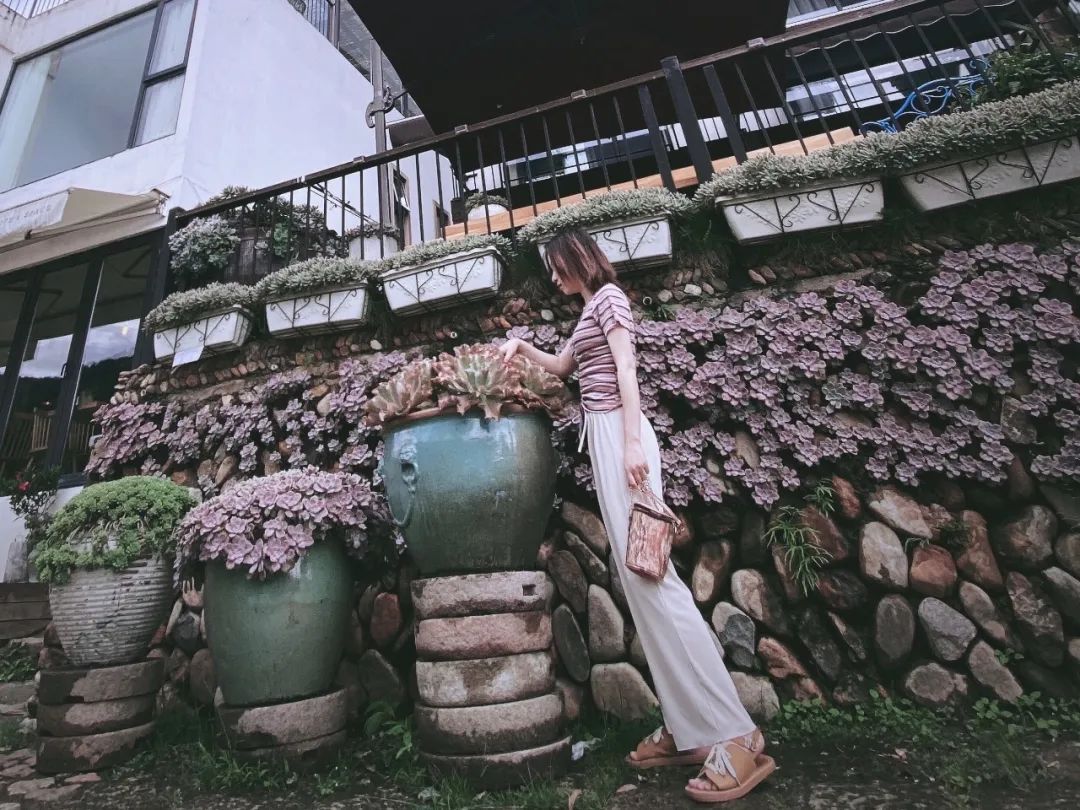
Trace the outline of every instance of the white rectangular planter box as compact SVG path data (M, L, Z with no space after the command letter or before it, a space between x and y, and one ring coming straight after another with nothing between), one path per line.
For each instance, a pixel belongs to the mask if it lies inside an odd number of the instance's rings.
M900 178L902 185L916 207L923 211L937 210L977 199L992 197L1059 182L1080 178L1080 144L1075 136L986 156L921 168Z
M398 252L398 243L394 237L387 235L380 236L375 235L367 237L358 237L349 241L349 258L357 260L374 261L389 257Z
M856 181L838 181L791 190L777 191L737 197L718 197L715 203L722 208L726 220L738 243L748 243L766 240L787 234L853 226L879 221L884 217L884 198L881 179L875 178Z
M265 303L265 312L268 329L271 335L281 337L305 334L318 334L353 328L367 320L369 299L366 283L355 286L321 291L306 295L279 298Z
M588 228L588 232L614 267L623 270L635 270L669 263L672 257L672 240L670 222L666 216L652 217L614 222ZM552 239L548 238L538 243L541 260L545 258L546 246Z
M240 348L249 337L252 327L251 315L241 307L235 306L192 322L153 333L155 355L158 360L176 358L173 365L179 365L183 362L193 362L203 355L220 353Z
M390 309L401 316L447 308L463 303L494 297L501 284L504 267L504 259L495 248L487 247L452 255L418 265L402 268L382 275L384 291Z

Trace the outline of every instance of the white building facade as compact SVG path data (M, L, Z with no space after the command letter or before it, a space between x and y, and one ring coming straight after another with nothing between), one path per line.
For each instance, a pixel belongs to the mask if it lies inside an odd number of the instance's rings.
M77 490L89 452L92 414L110 395L119 373L148 358L139 327L141 316L165 294L168 282L160 265L170 210L194 208L227 186L266 187L372 153L376 139L363 114L374 93L370 82L289 0L0 0L0 343L0 478L9 479L29 466L60 467L64 499ZM4 499L0 499L0 582L24 577L19 528ZM423 189L415 167L402 167L401 184ZM414 214L411 228L435 211ZM334 0L321 0L333 12ZM377 209L377 199L362 206Z

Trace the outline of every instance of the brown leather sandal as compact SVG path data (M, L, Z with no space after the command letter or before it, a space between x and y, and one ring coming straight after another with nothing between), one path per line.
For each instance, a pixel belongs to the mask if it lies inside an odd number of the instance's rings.
M776 763L772 758L760 752L753 751L747 737L718 744L712 749L697 778L704 778L713 785L714 789L704 790L687 785L686 792L692 799L700 803L720 803L742 798L776 770Z
M712 749L711 745L685 751L678 751L672 736L665 727L661 727L643 740L625 760L633 768L643 770L660 767L703 765ZM756 729L744 739L745 744L756 754L761 753L766 745L761 729Z
M707 746L687 751L678 751L672 736L665 727L660 727L652 734L642 740L634 751L626 757L627 764L636 769L641 770L659 767L701 765L705 762L711 749Z

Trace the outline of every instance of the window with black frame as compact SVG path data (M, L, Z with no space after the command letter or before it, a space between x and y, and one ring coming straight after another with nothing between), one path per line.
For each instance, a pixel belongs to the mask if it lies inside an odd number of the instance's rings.
M0 107L0 191L23 185L175 133L178 118L192 30L196 0L162 0L154 5L107 26L17 60L6 85Z
M3 384L3 396L10 399L10 411L1 446L8 448L5 463L7 478L23 468L48 466L47 455L54 428L63 379L65 374L88 264L81 262L43 274L23 299L23 311L18 312L18 318L32 317L32 325L20 357L16 362L19 346L8 347Z
M145 305L147 282L156 252L156 241L135 240L110 252L85 255L46 269L30 271L13 280L0 280L0 475L7 478L26 468L56 467L62 475L77 479L88 461L92 445L93 415L110 397L122 372L133 368L141 316Z

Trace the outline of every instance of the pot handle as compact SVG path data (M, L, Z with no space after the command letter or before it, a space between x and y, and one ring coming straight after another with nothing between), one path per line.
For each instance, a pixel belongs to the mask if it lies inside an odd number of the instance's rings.
M401 478L409 494L409 500L403 518L399 519L395 514L389 500L387 500L391 518L396 526L400 529L407 527L411 520L417 487L418 469L416 462L416 451L415 444L409 440L402 443L397 453L397 460L400 465L400 472Z

